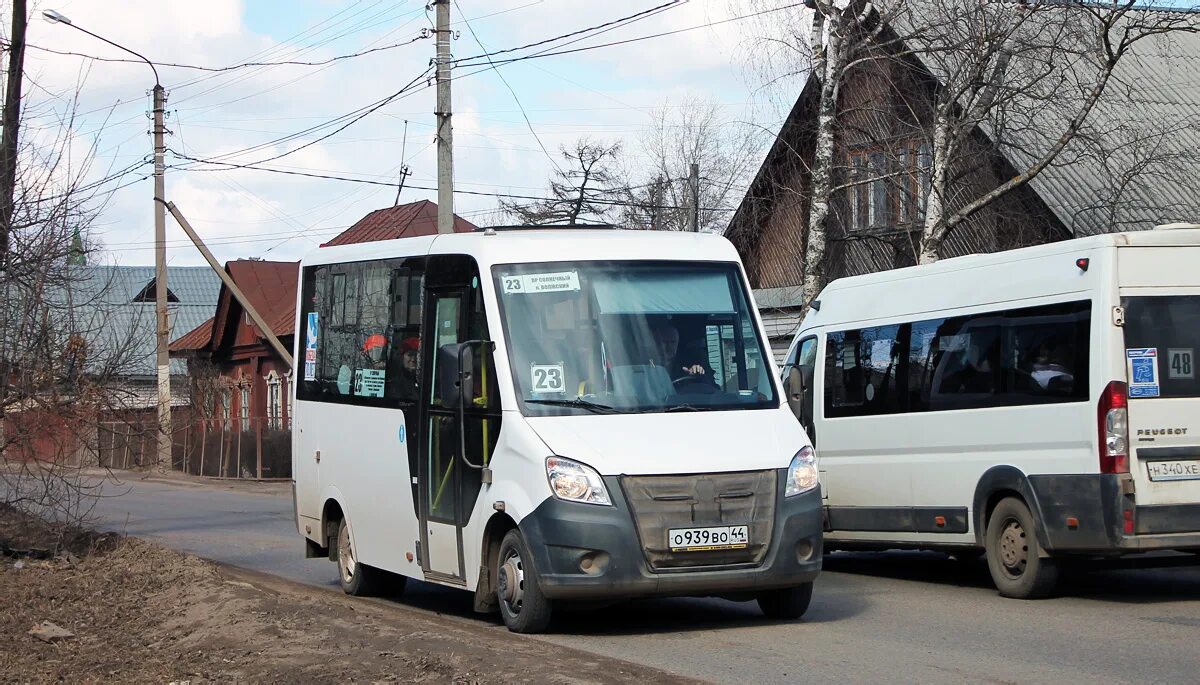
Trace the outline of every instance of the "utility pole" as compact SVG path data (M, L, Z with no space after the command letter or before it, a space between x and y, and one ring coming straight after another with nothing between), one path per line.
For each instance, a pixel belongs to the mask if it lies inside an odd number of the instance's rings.
M7 75L7 85L0 126L0 210L0 271L6 267L8 257L15 198L16 172L20 124L23 66L27 20L25 0L14 0Z
M437 118L438 208L437 228L439 234L453 233L454 216L453 193L453 163L451 105L450 0L435 0L436 10L436 59L437 109L435 113Z
M699 163L691 163L690 168L689 180L691 195L691 213L690 222L692 232L699 232Z
M166 246L165 233L166 229L164 139L165 90L157 81L153 91L154 187L155 225L155 258L157 355L158 417L159 425L155 471L168 471L171 467L173 434L172 429L170 375L168 346L170 332L168 319L167 296Z
M169 328L167 305L167 279L165 249L165 197L164 162L165 146L163 138L165 133L164 116L166 97L154 64L143 55L74 24L69 18L53 10L46 10L41 13L51 23L64 24L139 58L151 68L155 79L153 93L154 189L155 233L156 333L157 351L156 357L157 377L158 440L154 471L165 471L171 469L172 430L170 408L170 375L168 350Z

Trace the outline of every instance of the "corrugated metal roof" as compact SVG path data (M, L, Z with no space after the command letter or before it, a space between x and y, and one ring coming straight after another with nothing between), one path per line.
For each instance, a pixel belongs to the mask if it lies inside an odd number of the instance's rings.
M71 273L71 284L48 296L70 305L57 310L71 318L59 324L85 338L90 352L89 359L101 360L111 368L114 363L119 366L119 375L129 377L150 377L156 374L155 302L133 302L134 298L155 279L155 267L96 266L74 267ZM179 302L168 305L172 340L182 337L214 313L219 290L219 277L206 267L167 267L167 288ZM183 361L172 360L170 366L173 376L187 373Z
M1030 183L1067 228L1078 236L1125 230L1149 229L1163 223L1200 220L1200 91L1200 33L1176 32L1167 36L1142 40L1119 62L1105 91L1082 132L1057 161ZM1057 135L1061 127L1046 126L1045 135ZM1009 150L1010 158L1020 159L1019 151Z
M226 263L226 270L275 335L281 337L293 334L295 313L296 290L299 273L299 262L283 262L256 260L236 260ZM217 323L212 309L208 319L191 328L171 345L171 353L182 353L209 348L221 342L212 340L215 332L220 338L236 331L236 319L229 318L231 310L239 317L243 310L221 284L219 301L223 306L227 301L229 305L221 310L226 318Z
M324 244L332 246L394 239L405 237L436 235L438 205L426 199L418 202L376 210L365 216L349 228ZM454 232L459 233L468 233L478 229L475 225L455 214L454 221Z

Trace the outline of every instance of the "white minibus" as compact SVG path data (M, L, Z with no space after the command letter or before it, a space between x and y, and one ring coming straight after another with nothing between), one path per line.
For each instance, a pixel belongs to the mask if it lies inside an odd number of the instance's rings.
M310 556L335 560L344 591L358 596L410 578L473 591L477 611L499 611L511 631L545 630L553 606L656 596L719 596L758 603L768 617L797 618L805 612L822 559L820 492L814 450L783 400L778 376L735 249L720 236L623 230L514 228L319 248L302 260L297 316L293 473L297 524Z
M827 549L935 549L970 558L985 551L991 576L1002 595L1026 599L1052 593L1062 558L1112 556L1155 550L1200 551L1200 385L1194 368L1200 341L1200 229L1163 227L1158 230L1104 235L836 280L823 290L802 322L785 361L783 377L789 403L819 450Z

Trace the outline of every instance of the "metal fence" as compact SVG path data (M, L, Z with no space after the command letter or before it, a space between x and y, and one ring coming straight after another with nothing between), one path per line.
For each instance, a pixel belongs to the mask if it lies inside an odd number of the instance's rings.
M249 479L289 479L291 475L291 432L289 423L280 419L254 418L250 419L179 421L174 422L172 453L172 469L193 475L224 478ZM102 467L121 469L134 469L152 466L157 448L156 434L157 425L152 419L138 422L105 422L100 424L98 432L99 462Z

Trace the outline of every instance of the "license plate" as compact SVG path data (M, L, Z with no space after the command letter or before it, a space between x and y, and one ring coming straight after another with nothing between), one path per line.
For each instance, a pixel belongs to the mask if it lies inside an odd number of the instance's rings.
M1164 460L1145 462L1150 481L1200 480L1200 460Z
M668 545L671 551L675 552L686 551L709 551L735 549L742 549L748 547L748 526L744 525L733 526L668 529Z

